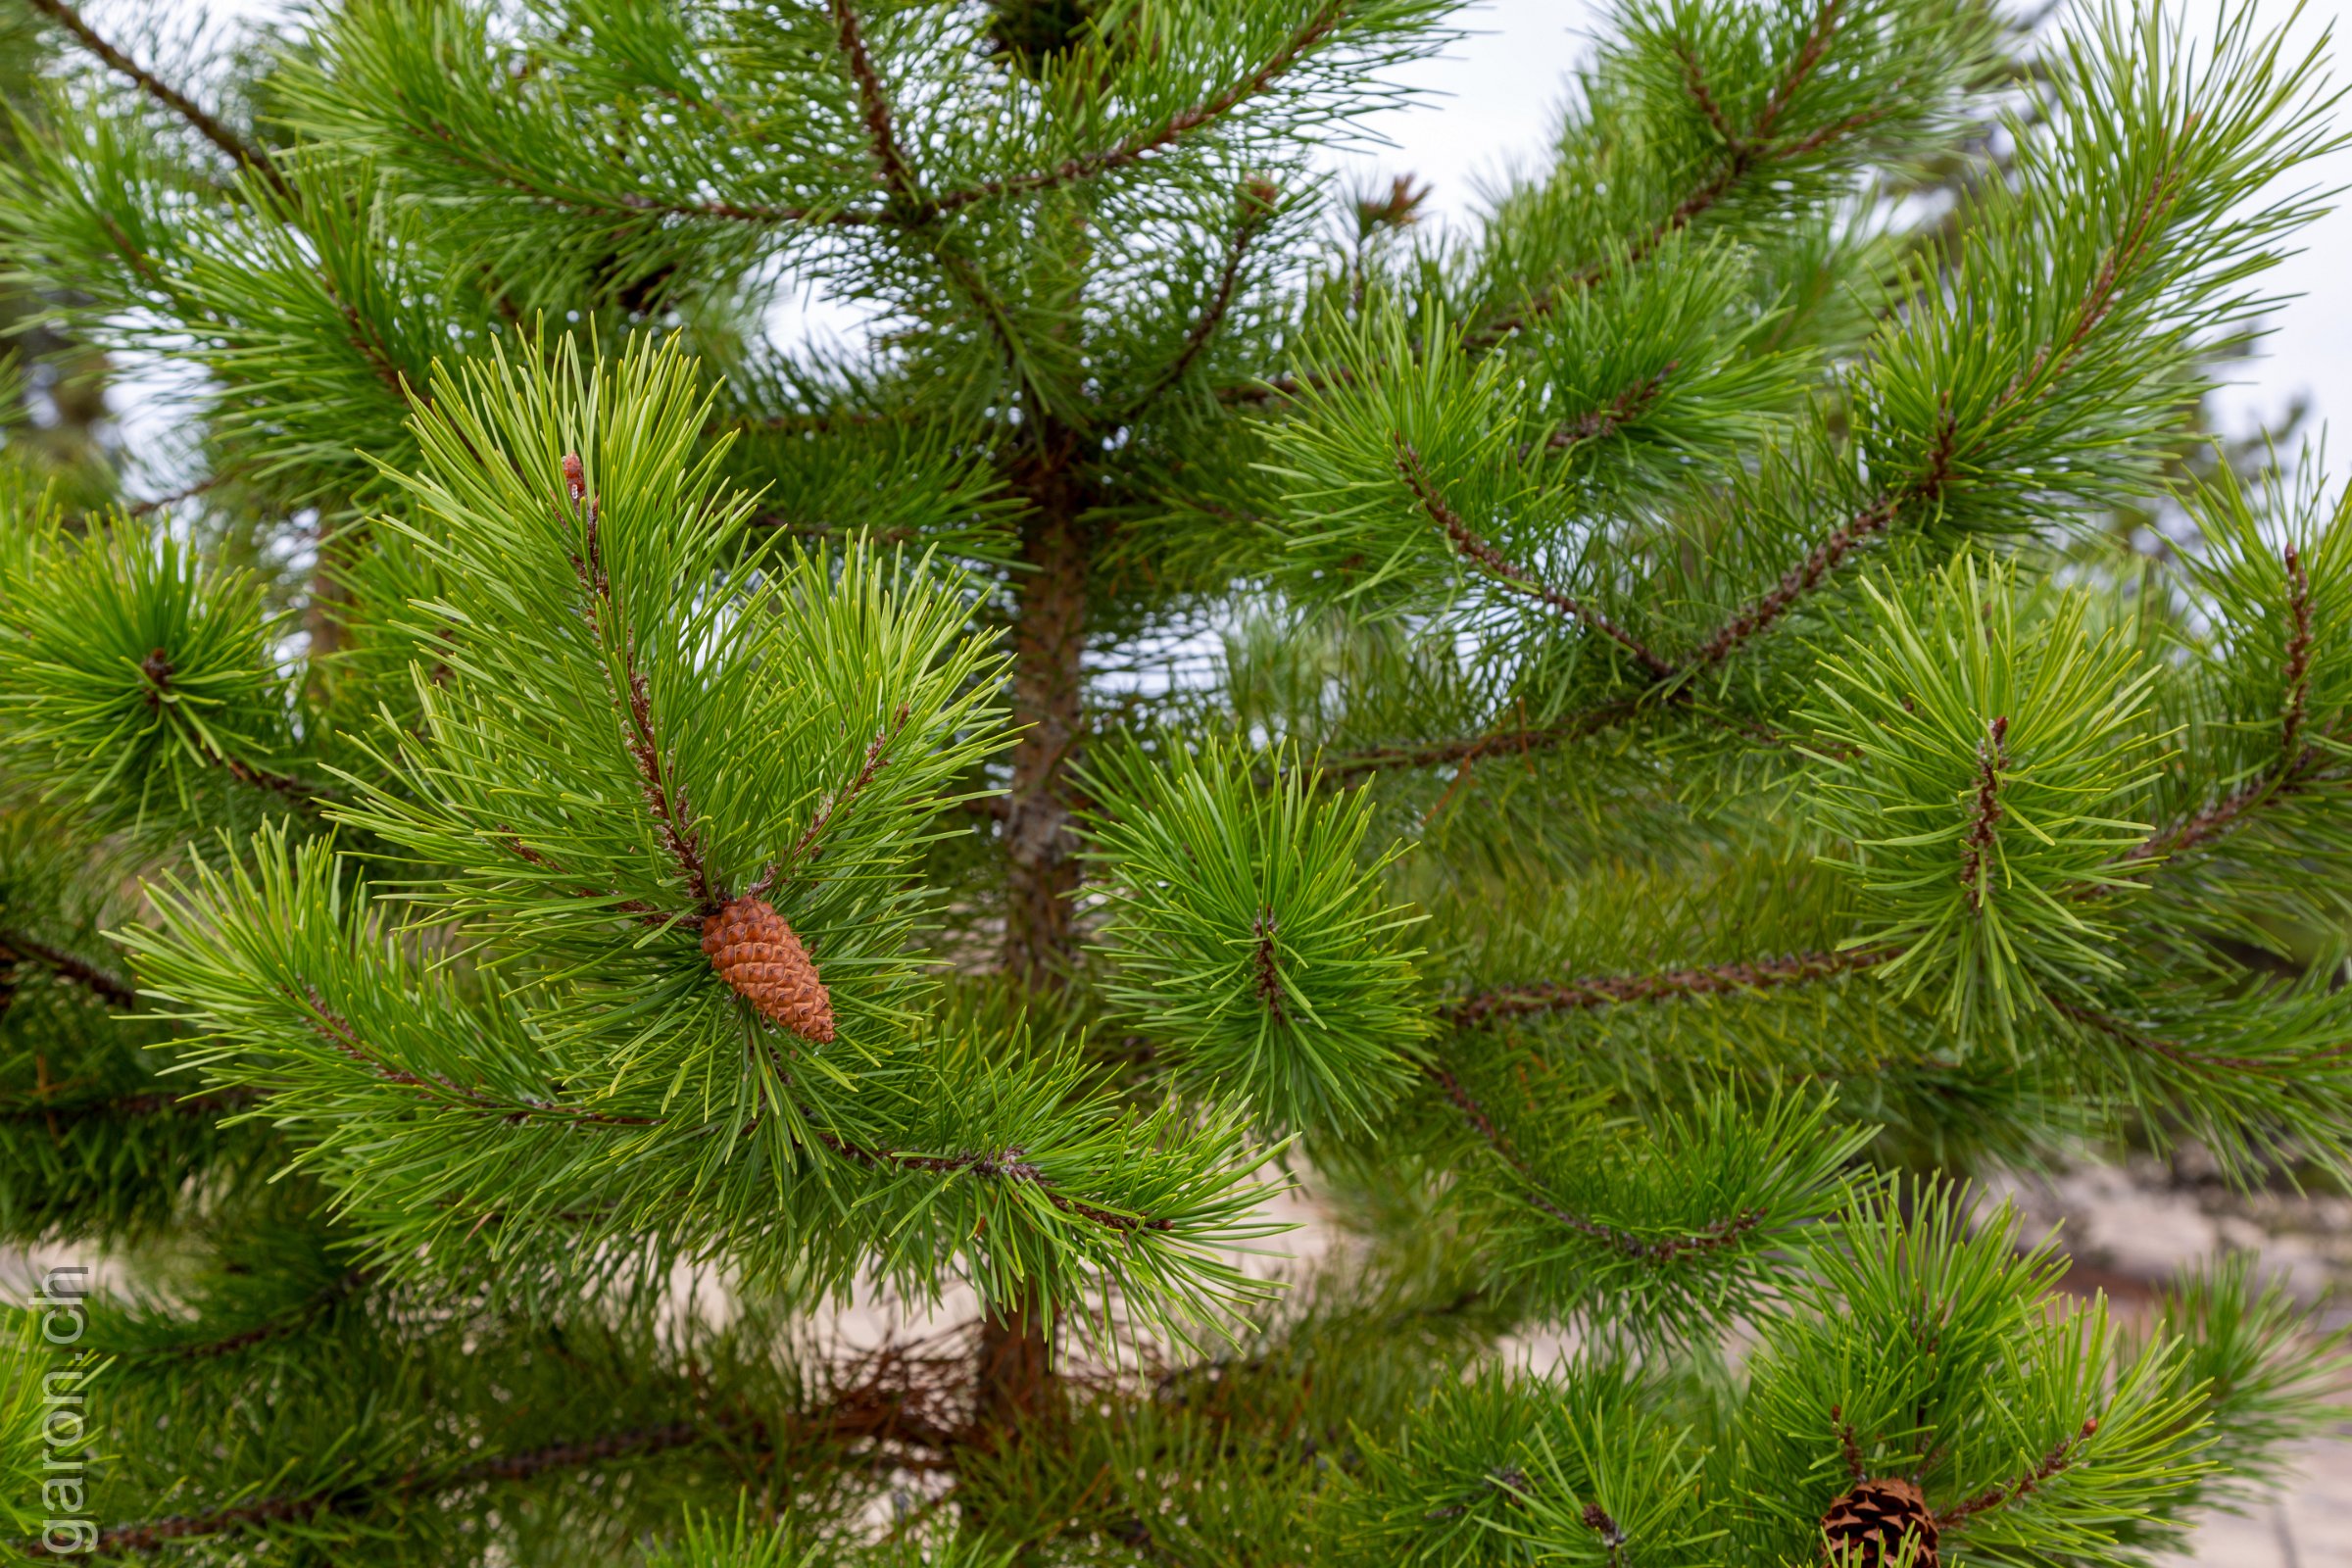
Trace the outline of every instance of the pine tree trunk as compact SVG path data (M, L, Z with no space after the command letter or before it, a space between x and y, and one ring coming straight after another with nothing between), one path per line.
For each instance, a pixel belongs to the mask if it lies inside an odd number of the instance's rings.
M1011 720L1018 729L1005 832L1008 863L1004 970L1034 990L1057 990L1067 983L1075 950L1071 898L1080 874L1072 832L1068 767L1083 727L1083 657L1089 561L1083 526L1084 482L1072 461L1076 432L1049 430L1041 454L1022 459L1010 478L1031 505L1022 528L1024 569L1015 583L1016 616L1012 631ZM1053 1367L1052 1313L1029 1299L987 1302L975 1374L975 1421L987 1442L1046 1410Z
M1081 486L1065 461L1050 456L1015 477L1033 504L1023 527L1023 572L1016 584L1016 620L1012 632L1011 720L1020 729L1013 756L1006 840L1009 868L1004 967L1034 987L1056 989L1064 983L1074 950L1070 897L1078 882L1066 770L1082 727L1082 672L1088 570L1087 544L1080 525Z

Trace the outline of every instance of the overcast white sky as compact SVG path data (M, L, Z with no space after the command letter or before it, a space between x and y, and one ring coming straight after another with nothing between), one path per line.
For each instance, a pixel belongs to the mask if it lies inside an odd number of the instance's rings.
M1392 145L1365 149L1343 160L1356 178L1411 172L1435 186L1431 202L1441 220L1457 220L1473 208L1480 183L1539 157L1568 71L1590 49L1590 30L1602 7L1593 0L1480 0L1459 14L1468 35L1400 77L1425 93L1418 102L1366 122ZM2338 211L2303 232L2302 252L2274 273L2276 293L2297 295L2278 310L2262 357L2233 370L2237 382L2222 397L2225 425L2235 431L2276 416L2300 394L2314 402L2313 427L2332 416L2352 420L2352 212ZM270 0L160 0L167 9L195 23L247 21L273 9ZM2309 0L2292 29L2306 43L2352 10L2352 0ZM2352 149L2317 164L2297 182L2327 186L2352 182ZM153 0L104 0L103 14L153 16ZM2191 19L2211 19L2219 0L2165 0L2191 6ZM2254 0L2262 14L2284 18L2292 0ZM787 306L778 323L789 333L798 313ZM2352 105L2340 117L2352 130ZM2350 65L2335 72L2339 79L2352 75ZM840 321L820 308L818 320ZM128 408L134 425L147 423Z

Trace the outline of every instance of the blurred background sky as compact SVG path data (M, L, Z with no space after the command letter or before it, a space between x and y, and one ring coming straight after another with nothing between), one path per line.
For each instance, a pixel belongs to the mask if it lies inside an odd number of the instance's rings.
M1433 187L1425 211L1436 225L1459 226L1477 211L1481 192L1541 160L1569 73L1592 51L1593 30L1606 13L1605 0L1478 0L1456 16L1464 34L1437 56L1396 72L1395 79L1417 90L1414 102L1362 121L1358 146L1330 152L1325 160L1349 187L1409 173ZM2232 382L2220 396L2221 428L2235 435L2277 420L2299 396L2311 400L2305 433L2314 437L2330 417L2352 426L2352 211L2338 210L2302 232L2302 250L2272 274L2272 291L2284 296L2255 359L2226 370ZM135 489L168 489L179 465L172 461L174 374L163 366L129 367L113 393L133 460ZM275 0L99 0L88 8L101 22L156 24L195 55L229 42L223 29L269 26ZM2288 19L2294 42L2306 48L2330 32L2343 35L2350 0L2250 0L2264 19ZM824 300L787 297L779 301L773 323L780 336L856 334L859 318ZM2327 188L2352 183L2352 147L2308 167L2294 184ZM2249 0L2163 0L2183 12L2193 31L2208 32L2220 9ZM2352 81L2352 50L2337 36L2333 78ZM2337 110L2338 129L2352 133L2352 101Z

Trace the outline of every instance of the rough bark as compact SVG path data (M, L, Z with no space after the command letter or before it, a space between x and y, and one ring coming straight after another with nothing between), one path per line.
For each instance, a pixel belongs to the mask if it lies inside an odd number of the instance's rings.
M1067 770L1083 728L1082 671L1089 561L1082 523L1083 484L1064 447L1022 462L1014 480L1031 505L1022 529L1023 570L1016 583L1016 617L1012 632L1011 719L1018 728L1004 836L1009 875L1004 958L1005 970L1035 987L1056 989L1065 983L1074 947L1070 897L1078 884Z
M1056 991L1068 982L1075 950L1071 898L1079 882L1068 773L1083 727L1083 657L1089 562L1083 515L1087 501L1075 431L1049 429L1037 449L1014 464L1010 479L1029 505L1022 525L1022 571L1016 579L1010 703L1012 721L1018 728L1004 831L1008 869L1004 967L1031 989ZM1028 1298L988 1302L975 1369L975 1423L994 1442L1031 1422L1049 1407L1053 1371L1052 1312Z

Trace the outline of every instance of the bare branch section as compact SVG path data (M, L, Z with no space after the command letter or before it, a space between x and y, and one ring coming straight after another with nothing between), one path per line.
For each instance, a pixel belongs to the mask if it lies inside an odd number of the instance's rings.
M1461 1114L1474 1133L1526 1184L1522 1195L1530 1205L1553 1220L1637 1261L1656 1265L1722 1250L1738 1242L1761 1224L1765 1216L1754 1208L1724 1216L1680 1236L1644 1237L1569 1210L1546 1196L1526 1163L1482 1105L1449 1070L1434 1061L1424 1069Z
M291 195L282 175L264 150L242 137L223 122L145 68L94 29L76 8L63 0L28 0L34 9L60 25L92 55L182 120L204 139L235 163L251 170L279 196Z
M248 1534L273 1525L302 1523L363 1510L390 1492L409 1499L419 1494L438 1494L492 1482L524 1482L552 1472L573 1470L612 1459L644 1456L684 1447L711 1436L689 1424L677 1423L479 1460L431 1475L406 1475L393 1487L270 1496L207 1512L113 1526L99 1533L95 1549L99 1554L159 1552L176 1542L206 1537ZM26 1547L36 1557L50 1554L36 1542Z
M1205 101L1175 114L1153 129L1105 150L1069 159L1048 170L994 179L939 197L930 205L933 211L944 213L994 197L1046 189L1102 174L1133 164L1218 120L1247 101L1259 96L1334 33L1348 15L1348 0L1330 0L1253 72Z
M951 1470L956 1450L976 1441L962 1397L969 1367L963 1356L942 1353L935 1342L892 1341L832 1366L806 1406L766 1416L743 1409L712 1419L653 1424L438 1466L424 1464L326 1492L279 1494L201 1512L116 1525L100 1532L94 1550L102 1556L155 1553L186 1540L250 1536L279 1525L302 1526L363 1516L381 1506L419 1507L485 1485L525 1483L565 1475L612 1461L640 1459L707 1445L738 1464L767 1465L780 1455L809 1456L812 1446L834 1447L841 1464L912 1471ZM46 1555L37 1542L22 1544L31 1557Z
M1677 673L1674 667L1599 611L1538 581L1523 567L1508 559L1467 525L1435 485L1416 448L1399 432L1394 432L1397 471L1428 516L1443 530L1458 554L1546 606L1602 633L1628 651L1654 677L1663 681Z
M1917 473L1880 496L1821 541L1765 592L1736 612L1690 653L1657 675L1660 688L1727 662L1769 630L1839 569L1859 549L1887 532L1909 513L1939 505L1962 475L1958 423L1947 393L1941 420ZM2075 312L2067 337L2036 352L1991 408L1995 417L2047 393L2078 359L2086 341L2110 318L2127 272L2151 254L2161 220L2178 200L2179 174L2170 168L2157 172ZM2316 754L2307 747L2282 760L2280 768L2147 843L2137 859L2157 859L2228 828L2246 809L2299 784L2301 774L2318 766ZM1562 744L1626 721L1661 692L1654 690L1631 702L1617 700L1519 738L1527 748ZM1334 776L1348 777L1390 766L1440 765L1484 752L1491 743L1485 738L1391 752L1389 758L1426 758L1421 761L1348 758L1329 764Z
M857 1145L826 1132L812 1129L818 1142L833 1152L856 1163L941 1174L968 1174L1034 1190L1058 1211L1121 1233L1173 1230L1174 1221L1112 1209L1062 1194L1054 1180L1028 1159L1025 1150L1016 1146L995 1152L963 1152L942 1155Z
M1860 948L1826 952L1811 952L1759 960L1668 970L1645 974L1598 977L1552 982L1477 994L1449 1005L1441 1017L1454 1027L1471 1027L1501 1018L1598 1008L1615 1005L1759 992L1806 984L1865 970L1892 960L1901 951L1889 948Z
M2005 740L2008 723L2006 716L1997 716L1988 725L1986 740L1979 744L1976 797L1967 832L1962 841L1962 880L1972 911L1982 907L1991 857L1997 841L1997 825L2006 813L2001 798L2001 775L2008 765Z
M1955 475L1956 424L1947 404L1938 435L1922 472L1879 500L1834 532L1786 572L1774 588L1738 612L1686 661L1685 668L1697 669L1718 664L1774 624L1832 574L1859 546L1887 531L1906 511L1919 506L1931 506L1939 500Z

